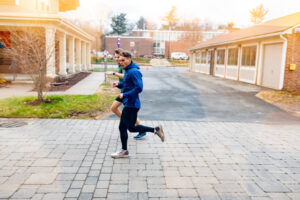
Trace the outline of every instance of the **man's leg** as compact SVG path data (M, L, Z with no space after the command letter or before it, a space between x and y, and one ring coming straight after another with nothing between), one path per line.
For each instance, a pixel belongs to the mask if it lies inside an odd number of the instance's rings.
M132 122L136 122L137 118L137 114L139 110L140 109L130 108L134 110L132 110L132 116L136 117L134 119L130 119L132 120L130 124L129 122L128 130L131 132L152 132L159 136L163 143L164 141L164 133L163 129L161 125L155 128L141 125L134 125L136 124Z
M136 139L140 139L145 136L146 136L147 132L140 132L135 136L132 138ZM141 124L139 119L137 117L136 124L136 125L140 125Z
M111 107L111 111L117 115L119 117L121 117L121 110L120 112L119 108L121 105L123 103L117 100L115 100L112 105Z
M111 107L111 111L117 115L119 117L121 117L121 111L119 109L120 105L121 107L122 101L118 96L115 101L113 103ZM134 139L139 139L145 136L146 134L146 132L139 132L135 137L134 135ZM140 120L138 118L136 121L136 125L139 125L140 124Z
M127 131L128 127L132 122L130 121L133 121L133 124L136 122L132 120L132 113L131 113L129 108L128 110L125 106L122 111L121 117L119 125L120 137L122 146L122 150L112 154L111 155L113 158L117 158L128 157L129 151L128 153L127 146L128 135Z

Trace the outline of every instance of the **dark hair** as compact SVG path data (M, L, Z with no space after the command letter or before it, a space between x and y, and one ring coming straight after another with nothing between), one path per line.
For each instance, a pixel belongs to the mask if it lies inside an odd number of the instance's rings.
M114 53L115 51L115 55L116 54L120 55L124 50L121 48L116 48L118 49L115 49Z
M124 50L123 53L122 51L120 55L126 58L132 58L132 56L130 52Z

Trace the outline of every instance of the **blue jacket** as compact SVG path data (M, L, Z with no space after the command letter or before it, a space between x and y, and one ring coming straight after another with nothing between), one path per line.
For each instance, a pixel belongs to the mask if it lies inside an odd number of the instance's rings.
M122 82L119 82L117 87L120 89L123 89L123 103L124 107L130 107L137 108L139 109L141 105L140 102L139 97L139 93L141 93L143 89L143 85L142 76L141 72L139 71L139 67L136 63L132 62L131 63L131 64L126 67L124 77Z

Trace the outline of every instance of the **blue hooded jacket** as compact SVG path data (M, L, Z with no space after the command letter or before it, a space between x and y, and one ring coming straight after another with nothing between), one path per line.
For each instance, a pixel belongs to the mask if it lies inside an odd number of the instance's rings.
M139 67L136 63L132 62L131 63L131 64L126 67L124 77L122 82L119 82L117 87L120 89L123 89L123 103L124 107L129 107L138 108L138 110L141 106L139 98L139 93L141 93L143 89L143 85L142 76L141 72L139 71Z

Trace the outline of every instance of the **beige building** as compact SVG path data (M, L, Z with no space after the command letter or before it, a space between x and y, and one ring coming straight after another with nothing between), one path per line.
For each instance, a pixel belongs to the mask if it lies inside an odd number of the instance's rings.
M22 27L35 27L44 29L46 50L55 48L55 52L45 52L51 54L51 59L48 60L46 74L47 76L53 78L59 75L67 75L79 72L91 70L91 61L90 56L91 48L91 44L94 38L75 25L60 18L58 13L61 12L76 9L79 5L79 0L67 1L69 0L0 0L0 73L5 74L5 77L12 77L13 73L10 66L11 64L10 60L4 56L1 52L5 48L10 45L10 33L9 31L13 28L22 30ZM17 78L23 77L22 72L18 71Z
M241 81L279 90L284 89L300 91L300 12L292 14L268 21L262 24L243 29L208 40L190 49L191 58L189 67L191 71L217 76L223 78Z

